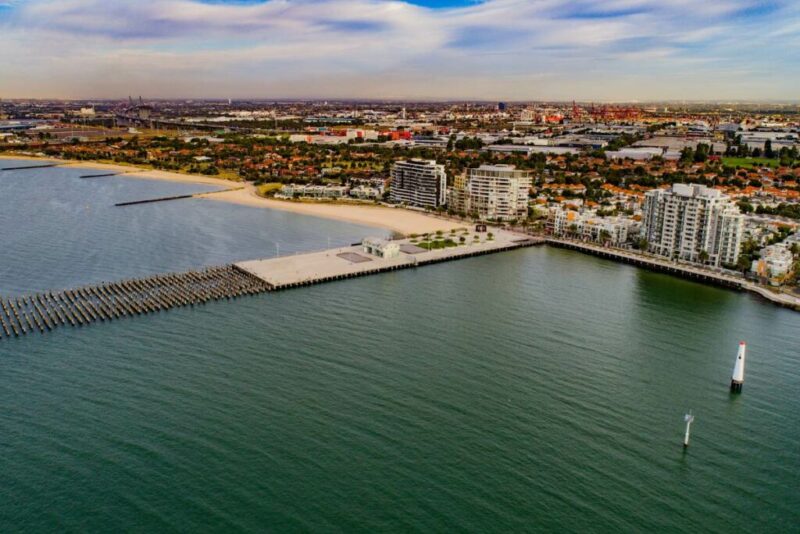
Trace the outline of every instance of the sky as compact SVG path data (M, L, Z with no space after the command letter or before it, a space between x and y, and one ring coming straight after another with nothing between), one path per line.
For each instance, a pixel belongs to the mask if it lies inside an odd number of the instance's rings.
M141 95L146 98L340 98L519 101L523 100L636 101L669 100L796 100L800 98L800 0L149 0L0 0L0 98L116 98Z

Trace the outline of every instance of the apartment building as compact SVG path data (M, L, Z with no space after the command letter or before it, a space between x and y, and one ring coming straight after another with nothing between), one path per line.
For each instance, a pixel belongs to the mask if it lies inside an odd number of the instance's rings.
M391 181L390 198L392 202L427 208L436 208L445 204L446 200L446 178L445 167L434 160L411 159L398 161L393 166L391 172Z
M668 190L659 189L648 191L645 196L641 236L647 240L649 251L668 258L716 266L736 264L739 256L743 234L744 218L731 198L718 190L695 184L675 184Z
M529 193L531 186L531 174L527 171L518 170L512 165L483 165L479 168L469 169L466 189L468 212L482 219L505 221L503 220L523 219L527 217Z

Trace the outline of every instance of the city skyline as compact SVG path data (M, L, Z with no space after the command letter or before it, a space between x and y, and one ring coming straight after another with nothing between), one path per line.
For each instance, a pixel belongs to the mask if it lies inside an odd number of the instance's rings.
M98 0L0 0L0 60L11 76L0 77L0 95L4 98L121 98L133 93L153 98L347 98L430 100L560 100L635 101L674 100L795 100L800 78L792 52L800 42L800 7L784 1L716 0L697 5L685 0L548 1L528 2L514 0L448 1L307 0L221 1L177 0L103 3Z

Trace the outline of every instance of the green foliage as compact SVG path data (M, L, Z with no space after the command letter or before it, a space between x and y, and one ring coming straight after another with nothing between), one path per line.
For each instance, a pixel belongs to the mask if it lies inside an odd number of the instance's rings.
M480 150L484 145L481 139L477 137L472 138L468 137L455 141L455 148L459 150Z
M800 220L800 204L781 203L776 207L768 207L760 205L756 208L755 212L758 214L764 214L775 215Z
M457 243L451 239L446 239L442 240L422 241L416 245L427 250L434 250L448 248L457 246Z
M779 165L778 161L765 158L735 157L723 157L722 160L723 165L727 167L751 169L758 167L771 167L775 168Z

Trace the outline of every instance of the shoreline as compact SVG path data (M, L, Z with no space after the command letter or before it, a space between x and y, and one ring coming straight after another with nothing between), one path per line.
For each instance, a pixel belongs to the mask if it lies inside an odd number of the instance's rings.
M64 167L91 169L124 173L124 177L220 186L223 190L198 194L196 198L257 208L281 210L302 215L334 220L389 230L403 235L433 233L438 230L447 231L454 228L462 228L470 225L462 221L455 221L405 209L374 206L292 202L265 198L257 194L256 188L253 184L200 175L190 175L167 171L142 169L137 167L88 161L87 162L28 156L12 156L0 154L0 160L18 160L54 163ZM776 294L768 289L743 279L726 285L673 271L668 273L683 279L691 280L709 285L724 285L729 288L752 293L779 306L800 312L800 298L784 294ZM572 248L573 251L597 256L609 254L620 257L608 258L619 263L631 263L621 258L622 254L614 254L615 249L605 249L584 245ZM667 270L637 265L641 268L663 272ZM548 239L547 246L554 246L553 239ZM651 258L641 255L643 261Z
M200 175L191 175L168 171L143 169L139 167L89 161L80 161L30 156L0 155L0 160L17 160L34 161L58 164L63 167L89 169L123 173L123 177L220 186L223 191L204 193L197 198L257 208L281 210L298 214L374 227L406 235L415 234L433 233L438 230L447 231L465 226L464 222L454 221L400 208L391 208L383 206L376 206L312 203L303 203L270 199L257 195L256 188L253 184ZM232 186L239 188L231 191Z

